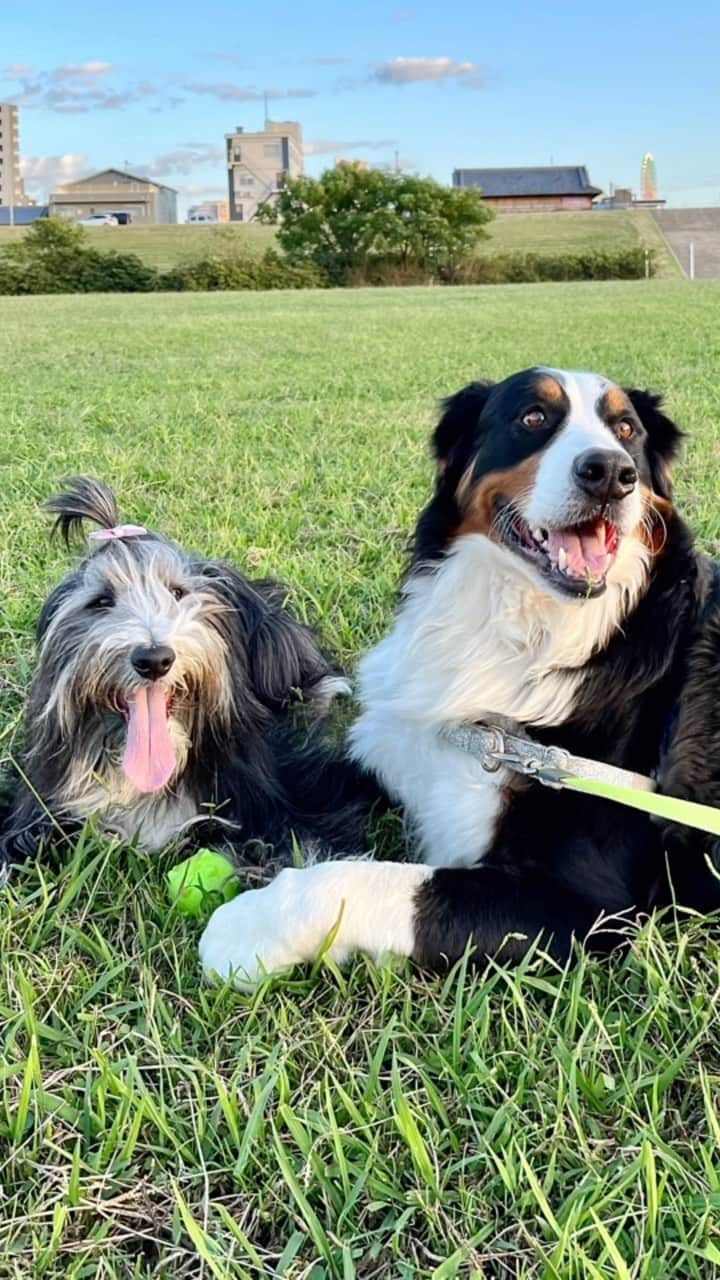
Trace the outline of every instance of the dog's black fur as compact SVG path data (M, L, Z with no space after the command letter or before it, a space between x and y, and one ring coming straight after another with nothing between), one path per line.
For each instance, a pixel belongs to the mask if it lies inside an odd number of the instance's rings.
M567 790L555 791L530 782L513 789L491 847L478 868L437 870L417 895L415 958L425 965L460 956L471 938L478 958L498 954L503 959L518 959L539 934L556 958L565 959L574 937L603 952L619 944L622 921L670 904L707 914L720 909L720 840L695 830L654 820L635 810ZM659 792L720 809L720 565L696 551L690 530L673 506L670 470L682 433L660 409L661 397L631 389L627 393L644 429L641 449L635 448L637 470L661 499L663 528L645 593L608 644L587 663L571 720L550 728L531 728L530 736L576 754L656 777ZM444 555L460 519L456 501L457 483L479 448L478 423L492 387L475 383L448 401L433 443L440 466L435 495L417 523L413 562L418 572ZM599 917L614 917L605 926L595 927ZM487 458L486 467L508 464Z
M101 776L118 758L125 730L113 690L134 677L126 658L140 624L121 609L121 599L112 584L118 574L132 586L141 602L152 589L152 607L177 612L197 599L201 617L193 643L212 646L213 659L200 658L183 683L179 715L186 722L189 741L186 761L156 801L169 810L180 791L193 812L192 822L179 834L184 847L219 842L248 858L266 857L271 863L291 861L294 838L330 853L356 852L361 843L366 813L362 790L342 756L324 733L325 683L341 676L338 667L323 653L312 630L296 621L287 607L285 589L275 581L251 581L231 565L187 553L157 533L101 542L53 590L41 611L37 629L39 656L27 703L24 726L25 749L19 761L13 796L0 841L0 870L75 831L87 815L74 773L91 770ZM80 478L47 505L67 543L86 520L107 527L118 524L114 495L102 484ZM109 638L114 647L109 656L102 646ZM188 597L177 604L169 592ZM223 691L222 715L218 690L220 679Z

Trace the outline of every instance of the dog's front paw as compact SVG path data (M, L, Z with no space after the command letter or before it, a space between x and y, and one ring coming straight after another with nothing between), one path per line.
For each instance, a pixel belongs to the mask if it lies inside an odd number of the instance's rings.
M266 888L246 892L215 910L204 931L199 944L199 953L205 976L210 979L232 979L237 987L256 985L264 974L280 971L298 962L300 957L283 930L283 914L279 900L282 890L282 874Z

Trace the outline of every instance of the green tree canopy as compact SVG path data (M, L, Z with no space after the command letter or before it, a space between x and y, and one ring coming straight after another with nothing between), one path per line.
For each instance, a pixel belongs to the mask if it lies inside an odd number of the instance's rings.
M413 263L433 271L457 262L469 254L477 240L485 236L484 226L494 216L475 188L447 188L430 179L359 169L349 165L327 170L319 179L300 177L288 180L274 206L263 206L259 212L260 221L279 224L278 240L289 258L296 261L311 261L338 282L376 258L406 266Z

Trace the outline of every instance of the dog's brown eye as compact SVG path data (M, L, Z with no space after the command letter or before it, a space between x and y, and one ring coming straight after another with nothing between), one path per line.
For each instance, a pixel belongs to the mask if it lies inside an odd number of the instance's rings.
M523 425L531 429L536 429L545 425L546 419L545 413L540 408L534 408L525 413L522 418Z
M617 430L618 435L623 439L629 439L635 434L635 428L633 423L628 420L624 420L618 423Z
M179 601L186 596L187 592L183 587L178 586L174 586L170 588L171 593L175 599L175 600Z

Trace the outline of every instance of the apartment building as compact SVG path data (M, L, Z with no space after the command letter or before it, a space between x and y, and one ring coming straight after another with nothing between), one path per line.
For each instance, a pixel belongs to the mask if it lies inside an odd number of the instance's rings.
M18 110L16 104L0 102L0 206L8 207L12 204L15 208L34 204L25 194L20 168Z
M262 132L247 132L241 127L226 135L230 221L252 221L262 203L274 201L287 178L301 175L304 171L301 124L292 121L276 122L267 121Z

